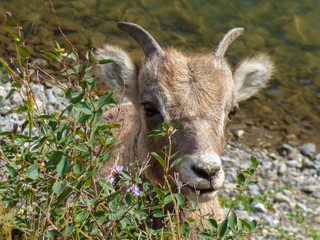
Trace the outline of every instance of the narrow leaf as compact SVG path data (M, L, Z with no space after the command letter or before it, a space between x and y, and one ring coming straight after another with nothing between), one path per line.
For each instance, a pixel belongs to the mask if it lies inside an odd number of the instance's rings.
M241 224L250 231L251 231L251 227L250 223L243 219L240 219Z
M9 99L13 94L16 90L16 88L11 88L10 92L9 93L6 97L6 99Z
M211 219L209 219L208 222L209 225L212 230L217 231L218 229L218 225L216 221L217 220Z
M181 161L186 158L190 156L190 155L185 154L175 160L171 163L170 168L172 168L176 165Z
M225 234L227 230L228 226L228 218L226 218L221 224L218 230L219 237L222 238Z
M68 163L68 159L65 157L63 157L58 164L56 169L59 176L59 177L63 177L64 173L65 174L67 167Z
M81 101L85 95L85 92L81 92L81 93L77 95L77 96L70 99L70 102L74 104L75 104Z
M250 160L252 164L254 167L255 168L257 168L259 164L258 160L253 156L252 155Z
M166 165L165 161L155 152L152 152L151 154L155 159L156 157L156 160L160 163L163 168L167 167L166 166Z
M99 63L100 64L108 64L113 62L113 60L107 59L102 59L104 60L100 60Z
M113 92L111 89L110 91L109 91L99 98L98 102L95 104L96 108L96 110L97 110L101 109L104 105L108 104L108 103L112 96Z
M231 229L231 230L235 231L237 227L237 216L234 212L230 215L229 220L229 225Z
M43 53L52 58L58 61L59 62L61 62L60 56L55 52L53 51L43 51Z
M165 136L166 134L161 130L153 130L149 132L148 131L147 136Z
M18 46L18 48L17 49L19 54L21 54L21 55L26 57L31 55L31 51L27 48L23 46Z
M24 33L24 39L26 39L30 32L31 32L33 24L33 21L29 23Z
M173 129L178 129L176 128L180 125L181 121L179 120L173 124Z

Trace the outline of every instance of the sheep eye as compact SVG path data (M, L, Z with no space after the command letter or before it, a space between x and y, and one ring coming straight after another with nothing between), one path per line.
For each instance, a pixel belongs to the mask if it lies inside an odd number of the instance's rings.
M228 118L231 120L235 115L238 111L239 110L237 106L234 106L230 112L228 114Z
M144 108L145 113L147 117L150 117L157 113L158 113L158 111L154 105L150 102L144 102L146 103L142 103L142 104Z

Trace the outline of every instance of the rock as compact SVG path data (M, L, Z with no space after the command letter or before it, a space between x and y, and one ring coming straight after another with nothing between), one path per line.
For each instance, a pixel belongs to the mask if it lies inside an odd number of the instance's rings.
M313 157L316 151L316 145L313 143L307 143L303 145L302 145L300 149L301 153L306 156L311 157Z
M316 168L315 162L314 164L312 161L305 157L304 159L303 157L303 165L301 165L305 168L311 168L309 169L313 168Z
M308 185L306 186L302 186L301 189L302 191L308 194L315 192L316 192L320 191L320 185Z
M320 153L319 153L315 155L315 161L316 161L320 163Z
M268 213L268 211L265 206L265 205L261 203L257 203L257 205L256 203L253 209L253 212L257 212Z
M297 160L297 159L293 160L290 160L286 162L286 163L288 167L297 168L301 168L302 166L302 161Z
M287 170L287 166L285 162L280 162L279 166L278 167L278 174L281 175L285 174Z
M284 195L283 193L279 192L275 194L274 199L275 202L283 202L287 203L290 207L293 207L295 204L289 197Z

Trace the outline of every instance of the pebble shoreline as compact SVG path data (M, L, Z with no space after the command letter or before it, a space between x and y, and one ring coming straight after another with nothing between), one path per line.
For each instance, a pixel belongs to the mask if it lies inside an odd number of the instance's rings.
M249 147L244 144L228 138L226 143L224 155L222 157L223 165L226 173L225 188L221 190L221 197L231 197L236 198L235 181L233 178L241 169L246 169L251 167L250 158L252 154L257 158L260 164L257 173L258 184L250 186L248 191L252 197L252 201L248 203L240 202L235 209L238 216L249 220L256 219L258 222L258 231L253 235L252 239L313 239L308 229L315 229L320 236L320 154L313 143L306 143L299 147L294 147L288 144L284 144L276 148L272 151L264 149ZM48 113L55 111L61 111L66 105L66 100L61 96L62 92L58 87L50 84L37 84L31 83L31 87L36 95L36 101L41 111ZM13 105L22 106L21 97L17 92L13 94L11 98L5 99L11 88L9 83L0 85L0 95L3 98L0 104L0 125L3 125L1 131L10 131L16 123L19 127L25 120L22 115L14 113L9 116L8 112ZM298 206L299 210L306 219L304 223L299 222L292 217L289 217L290 213L296 213L295 207ZM288 232L285 238L281 238L281 231ZM245 131L241 131L241 135L246 134ZM249 214L246 209L250 209ZM225 213L229 210L225 208Z

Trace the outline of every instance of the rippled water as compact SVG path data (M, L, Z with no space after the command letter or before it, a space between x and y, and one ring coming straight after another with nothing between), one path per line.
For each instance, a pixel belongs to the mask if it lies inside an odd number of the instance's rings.
M241 26L245 28L245 34L235 41L227 52L227 56L233 65L244 57L261 51L270 54L277 64L277 73L267 89L257 97L241 105L244 110L238 117L235 125L247 129L247 140L251 140L253 144L268 145L286 141L297 142L313 141L320 144L320 0L303 1L299 0L264 1L250 0L222 0L218 1L200 0L184 0L180 1L168 0L154 1L140 0L136 1L128 0L115 1L105 0L93 0L69 1L55 0L54 3L62 28L80 51L99 46L106 42L120 45L127 48L137 59L142 54L137 44L129 37L116 28L116 23L121 20L138 23L150 32L159 42L163 46L175 46L181 50L192 51L214 48L225 32L234 27ZM14 0L8 1L0 0L0 23L5 21L3 13L9 10L14 12L27 23L30 19L35 21L35 26L33 32L34 36L29 42L34 51L52 48L54 39L62 40L59 34L48 2L44 0ZM13 51L6 42L1 30L0 41L0 55L8 55Z

